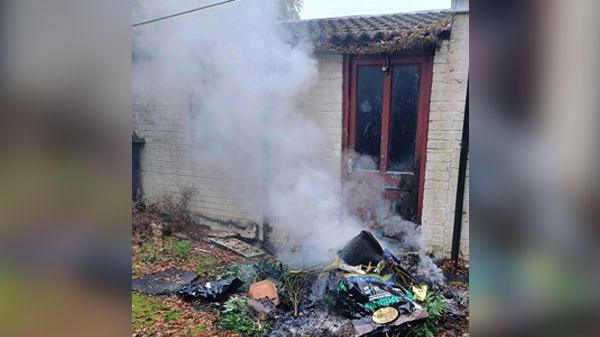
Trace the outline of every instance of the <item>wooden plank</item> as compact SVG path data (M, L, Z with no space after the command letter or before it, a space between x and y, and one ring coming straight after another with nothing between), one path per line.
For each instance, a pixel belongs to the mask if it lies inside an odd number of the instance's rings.
M234 238L211 238L208 240L222 247L232 251L247 258L261 256L265 254L262 250L246 243L238 239Z

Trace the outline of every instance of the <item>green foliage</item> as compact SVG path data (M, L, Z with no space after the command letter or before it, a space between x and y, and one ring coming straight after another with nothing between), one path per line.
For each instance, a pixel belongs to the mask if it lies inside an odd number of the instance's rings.
M309 270L302 270L292 271L286 266L282 266L282 271L280 280L279 291L283 304L293 309L294 316L298 316L298 308L305 294L310 275Z
M146 264L152 264L159 259L161 255L162 247L160 244L152 242L144 242L140 250L140 256L142 261Z
M191 252L191 241L180 241L170 238L163 241L163 244L152 242L144 242L140 250L140 255L141 259L145 264L150 265L160 260L165 261L170 261L173 259L185 259L189 257Z
M436 319L434 320L439 321L446 312L447 310L447 305L444 299L440 295L436 294L432 294L427 297L423 303L424 308L427 310L431 318Z
M250 308L246 297L236 295L234 296L233 296L224 303L224 308L223 313L239 313L241 314L248 313Z
M132 317L132 327L136 329L150 326L160 319L159 313L166 309L163 303L159 299L133 292L132 295L132 309L131 313Z
M242 267L241 265L237 263L233 263L222 268L221 273L221 278L225 278L236 277L240 278L242 274Z
M254 281L260 281L273 276L273 275L277 275L281 274L286 267L278 261L270 257L264 257L259 261L254 264L254 266L256 273Z
M223 311L224 315L220 322L221 327L249 337L259 337L267 335L271 324L267 322L262 322L258 319L251 319L253 312L249 305L246 297L238 296L233 296L224 303L224 309Z
M144 275L148 272L148 268L160 262L168 263L189 258L192 256L191 251L191 241L179 241L174 238L167 238L160 242L154 242L152 241L144 242L140 248L138 258L135 258L132 262L132 271L133 275L138 276Z
M188 258L190 254L191 248L191 242L189 241L172 241L171 250L175 257L182 259Z
M221 327L225 329L230 330L248 337L262 337L267 335L269 331L270 324L266 322L261 323L259 320L253 320L244 314L231 312L226 314L221 318L220 323Z
M421 323L410 330L407 335L409 337L432 337L439 332L443 318L447 311L447 305L444 299L440 295L430 292L422 304L422 305L427 311L430 316Z
M221 261L217 258L209 254L194 254L194 262L196 263L196 267L195 272L201 275L207 276L213 279L223 279L231 277L239 277L241 273L241 265L235 263L233 264L223 265Z
M199 254L195 255L195 260L197 264L198 268L205 267L205 268L219 266L220 262L219 259L214 256L207 253L201 253L203 254Z
M309 270L299 270L293 271L289 269L289 267L274 259L267 257L262 259L254 265L256 272L255 282L266 278L279 276L279 282L278 292L284 306L286 306L294 311L294 315L298 316L298 308L306 292L306 289L310 276Z

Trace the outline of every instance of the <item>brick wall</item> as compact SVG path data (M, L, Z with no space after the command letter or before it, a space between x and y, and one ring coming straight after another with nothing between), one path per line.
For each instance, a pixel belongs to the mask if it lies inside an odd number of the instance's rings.
M451 249L454 215L457 185L461 135L462 131L466 94L469 63L469 13L457 14L453 23L450 40L445 40L436 52L434 59L432 88L430 108L430 118L427 147L427 157L423 206L422 227L427 247L439 256L449 256ZM463 227L461 243L461 253L468 257L469 242L468 237L469 230L468 183L467 179L463 220Z
M317 54L318 66L318 78L316 83L309 90L306 94L299 98L298 102L298 110L302 115L315 122L321 131L322 141L316 156L315 160L323 164L334 173L337 178L341 179L342 134L343 96L342 86L343 84L343 57L340 55L328 54Z
M141 162L142 184L145 197L151 202L160 200L164 196L170 194L177 195L185 185L193 187L196 191L190 202L191 210L211 218L222 220L232 220L239 224L262 223L262 212L259 203L248 187L243 182L239 181L219 170L209 170L201 168L191 157L190 142L185 126L185 115L174 112L175 107L161 106L146 102L134 102L134 130L146 140L141 155Z
M262 223L262 207L261 202L242 181L237 181L229 174L216 170L206 170L195 164L191 157L185 125L185 115L176 112L178 107L162 106L149 102L134 102L134 129L140 137L145 138L145 144L141 153L142 181L145 197L150 201L156 201L166 194L177 194L183 186L192 186L197 190L191 202L191 210L205 216L215 219L226 221L232 220L240 224ZM324 54L317 57L319 64L318 78L312 87L298 101L298 111L307 118L314 120L322 132L322 143L314 159L327 166L339 178L341 173L342 102L342 56Z

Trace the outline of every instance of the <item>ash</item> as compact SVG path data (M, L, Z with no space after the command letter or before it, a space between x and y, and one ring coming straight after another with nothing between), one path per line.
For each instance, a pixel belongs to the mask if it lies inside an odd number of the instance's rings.
M301 308L304 315L300 317L294 317L291 313L287 313L278 318L274 325L270 337L297 337L312 336L335 337L348 337L355 336L352 323L349 319L336 315L330 304L324 299L327 277L321 277L314 280L311 286L311 290Z

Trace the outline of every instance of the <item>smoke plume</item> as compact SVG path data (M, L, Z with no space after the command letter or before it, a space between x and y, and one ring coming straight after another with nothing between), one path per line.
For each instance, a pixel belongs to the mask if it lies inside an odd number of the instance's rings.
M178 135L186 145L194 163L194 170L201 170L208 176L234 180L243 187L246 207L260 208L278 235L274 241L280 259L291 264L313 265L329 262L337 251L367 224L358 220L356 210L378 211L384 181L376 176L355 174L342 191L341 180L327 167L315 160L322 141L318 126L298 112L298 97L305 93L316 81L317 65L309 42L291 39L282 22L282 0L238 0L221 6L138 27L134 32L134 100L153 106L160 111L160 116L185 125L185 136ZM145 1L136 2L134 18L137 22L186 10L202 5L192 1ZM409 236L421 236L414 227ZM356 161L370 159L356 157Z
M262 208L272 225L286 236L278 246L279 257L290 262L297 258L303 265L327 262L336 250L360 230L358 222L348 215L343 206L340 179L314 159L321 140L318 128L297 111L297 97L305 92L316 80L317 66L310 45L303 41L293 41L283 26L279 1L239 0L222 6L141 27L134 34L134 92L136 100L153 101L156 106L169 108L165 116L184 119L195 165L212 172L223 172L243 182L255 200L262 200ZM150 18L193 7L189 4L164 9L144 1L136 6L139 18Z

